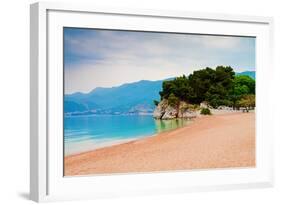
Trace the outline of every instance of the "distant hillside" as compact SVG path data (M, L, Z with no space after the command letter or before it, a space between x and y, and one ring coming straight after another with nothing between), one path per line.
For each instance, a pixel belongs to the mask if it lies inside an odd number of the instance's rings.
M250 77L254 79L255 79L256 72L254 71L243 71L245 72L237 73L235 74L238 76L245 75Z
M152 113L155 107L152 100L159 100L159 92L162 86L162 80L158 81L153 81L143 80L137 82L124 84L120 86L116 87L108 88L96 88L89 93L85 94L81 93L76 93L69 95L65 95L64 104L64 110L66 113L73 112L83 112L90 111L96 113L107 114L134 113Z

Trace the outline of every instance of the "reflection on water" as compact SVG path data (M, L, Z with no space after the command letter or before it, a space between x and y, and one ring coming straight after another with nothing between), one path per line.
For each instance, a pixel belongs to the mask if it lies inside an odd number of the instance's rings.
M84 116L64 117L64 150L66 155L77 153L84 151L93 150L101 147L110 146L117 143L126 142L130 140L134 140L154 135L161 132L171 130L182 127L192 122L190 120L184 119L162 120L156 120L151 116L127 115L118 115L114 116L110 115L94 115L90 116Z
M169 120L155 120L155 124L156 130L157 133L165 131L171 130L182 127L186 125L191 123L191 120L185 119L173 119Z

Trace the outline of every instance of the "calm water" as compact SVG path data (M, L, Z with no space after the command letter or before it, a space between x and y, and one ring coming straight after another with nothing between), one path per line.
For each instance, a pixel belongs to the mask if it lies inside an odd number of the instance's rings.
M94 149L124 142L141 138L151 136L160 132L171 130L176 128L181 127L189 123L191 121L182 119L168 120L154 120L152 116L128 115L93 115L89 116L82 116L64 117L64 133L65 151L65 155L77 153L85 151L94 150Z

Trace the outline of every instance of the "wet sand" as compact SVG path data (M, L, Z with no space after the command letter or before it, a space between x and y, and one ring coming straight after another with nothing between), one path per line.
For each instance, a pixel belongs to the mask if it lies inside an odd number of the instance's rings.
M65 176L96 174L118 173L163 171L180 170L219 168L246 167L250 167L255 166L255 113L241 113L239 112L220 115L206 116L196 118L193 123L184 127L174 130L161 133L154 136L109 147L101 148L96 150L65 157L64 164Z

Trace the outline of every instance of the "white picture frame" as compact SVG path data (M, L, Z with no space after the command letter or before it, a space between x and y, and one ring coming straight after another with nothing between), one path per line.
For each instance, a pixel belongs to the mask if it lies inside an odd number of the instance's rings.
M30 134L30 198L36 202L47 201L122 196L198 191L221 190L227 189L267 187L273 186L273 134L270 128L271 111L267 109L270 105L271 96L269 92L272 63L273 30L273 19L269 17L263 17L175 11L166 11L131 9L109 8L98 8L93 5L62 3L53 3L39 2L31 5L30 20L30 93L30 117L31 121ZM62 97L62 37L61 33L64 26L105 28L116 29L201 33L227 35L257 36L256 58L257 70L257 87L256 154L257 164L255 168L243 168L154 173L148 173L94 176L74 177L63 177L62 149L61 120L62 106L58 103Z

